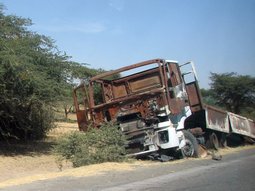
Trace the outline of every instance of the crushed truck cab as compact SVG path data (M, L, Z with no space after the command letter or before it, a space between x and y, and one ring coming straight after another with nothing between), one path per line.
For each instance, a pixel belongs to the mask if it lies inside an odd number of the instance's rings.
M113 71L107 72L91 78L88 84L82 84L74 90L74 100L77 113L77 117L80 130L87 130L89 124L100 129L101 124L108 121L112 121L118 123L120 129L125 135L128 141L127 145L127 149L130 154L137 155L141 155L161 150L178 149L185 145L183 134L177 131L180 120L187 115L187 108L189 105L188 98L183 80L177 62L160 59L154 59L118 69Z

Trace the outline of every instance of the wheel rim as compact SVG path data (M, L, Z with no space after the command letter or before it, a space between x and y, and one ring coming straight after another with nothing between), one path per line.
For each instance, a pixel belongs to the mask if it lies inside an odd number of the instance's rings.
M194 155L194 150L195 152L192 142L190 140L186 139L186 143L182 150L183 150L184 157L185 156L190 157Z

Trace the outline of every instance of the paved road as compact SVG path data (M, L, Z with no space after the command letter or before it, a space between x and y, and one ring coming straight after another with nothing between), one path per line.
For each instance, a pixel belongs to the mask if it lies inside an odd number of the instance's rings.
M110 191L189 191L208 191L227 190L248 191L255 190L255 149L251 149L228 155L225 155L221 161L216 161L208 159L204 160L188 160L182 163L177 164L165 163L161 163L160 165L138 168L136 170L125 172L109 172L103 175L90 177L83 177L79 178L71 177L59 178L51 180L40 181L29 184L6 188L2 190L11 191L17 190L21 191L40 190L45 191L49 190L56 191L67 191L72 190L77 191L84 190L99 191L97 190Z

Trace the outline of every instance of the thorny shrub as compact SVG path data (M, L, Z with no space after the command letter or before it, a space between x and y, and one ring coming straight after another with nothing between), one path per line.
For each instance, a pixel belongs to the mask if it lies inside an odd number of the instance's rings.
M54 152L57 154L60 168L63 160L71 161L74 167L78 167L86 165L107 162L120 162L126 160L125 151L125 140L124 136L120 131L117 126L111 123L106 123L98 129L94 128L89 128L88 132L73 132L62 137L58 142L54 148Z

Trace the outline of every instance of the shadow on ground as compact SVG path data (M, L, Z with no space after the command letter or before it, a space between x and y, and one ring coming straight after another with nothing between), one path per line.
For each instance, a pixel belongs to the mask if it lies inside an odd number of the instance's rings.
M42 140L40 141L34 141L24 142L14 141L4 142L0 142L0 155L9 156L25 155L30 156L38 156L52 153L52 150L56 142L51 140Z

